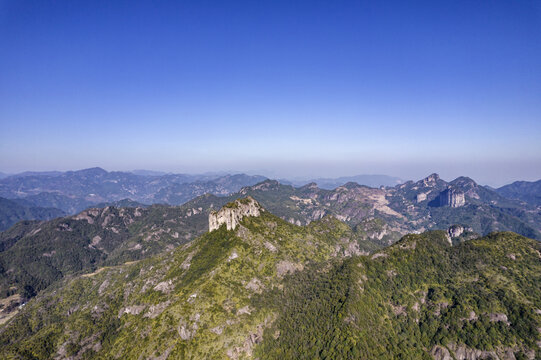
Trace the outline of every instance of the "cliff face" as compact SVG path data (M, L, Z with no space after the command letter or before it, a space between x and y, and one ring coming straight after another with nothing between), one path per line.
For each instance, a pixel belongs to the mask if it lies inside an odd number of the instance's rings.
M449 188L440 193L439 198L439 206L449 206L454 208L459 207L465 205L465 197L464 193L454 190L456 189Z
M440 179L439 175L435 173L434 173L422 180L424 186L427 187L435 187Z
M259 216L261 211L263 211L259 203L249 196L245 198L240 199L226 205L218 211L212 211L209 215L209 232L218 229L222 224L226 224L227 230L234 230L244 216Z

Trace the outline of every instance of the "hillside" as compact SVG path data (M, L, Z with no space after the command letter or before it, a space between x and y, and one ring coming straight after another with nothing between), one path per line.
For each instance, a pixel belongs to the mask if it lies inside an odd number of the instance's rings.
M0 197L0 231L3 231L9 228L16 223L22 220L46 220L66 215L63 211L57 208L33 206L32 204L25 203L3 198Z
M419 235L409 235L387 249L370 256L354 258L336 266L329 272L313 271L294 274L278 296L280 300L277 304L285 304L273 325L265 332L263 342L256 351L256 355L263 359L295 358L300 359L318 358L415 359L493 359L538 358L540 354L541 296L541 243L510 233L496 233L451 247L444 232L429 232Z
M83 272L91 272L103 265L116 265L124 262L142 259L182 245L200 235L208 229L208 213L215 205L218 209L223 203L218 200L216 204L208 203L206 209L192 207L190 203L180 207L156 205L145 208L126 208L106 207L102 209L90 209L73 216L64 217L45 222L21 222L4 232L0 233L0 299L17 293L24 298L31 297L62 277Z
M508 185L506 185L495 190L496 192L505 197L512 199L520 200L530 204L534 206L541 207L541 180L539 180L534 182L518 181Z
M357 241L351 241L351 228L328 216L305 227L291 224L273 215L249 199L230 204L211 216L218 224L218 228L176 249L145 260L100 269L94 273L62 280L32 300L0 330L0 355L5 358L168 358L258 358L262 359L345 358L430 358L443 359L449 353L528 357L539 353L541 318L541 246L538 242L510 233L497 233L453 246L443 231L407 236L392 246L369 256L362 255Z
M65 280L28 303L22 312L0 334L3 357L17 353L24 357L50 358L56 353L62 357L83 353L109 357L119 354L125 358L157 356L167 354L184 357L224 357L228 352L233 358L251 352L250 333L263 332L264 324L272 322L275 316L268 306L260 304L264 290L280 287L288 273L302 270L312 262L320 262L360 251L357 244L348 240L351 230L341 222L330 218L302 227L290 224L261 209L259 217L245 217L236 231L227 231L225 225L184 246L160 256L130 264L103 269L93 274ZM32 331L27 325L35 315L42 325ZM132 336L144 333L144 338L135 345ZM198 334L204 330L204 337Z

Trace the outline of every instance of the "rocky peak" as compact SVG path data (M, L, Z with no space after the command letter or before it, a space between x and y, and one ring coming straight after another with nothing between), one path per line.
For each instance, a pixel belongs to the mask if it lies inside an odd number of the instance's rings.
M435 186L440 179L439 175L436 173L434 173L430 175L422 180L424 186L431 187Z
M249 196L248 197L236 200L227 204L218 211L212 211L209 215L209 232L218 229L222 224L226 224L227 230L234 230L243 218L247 216L259 216L263 209L258 202Z
M336 190L351 190L361 188L368 188L368 187L363 185L359 185L358 183L350 181L335 189Z
M462 176L461 176L452 181L450 184L455 186L460 187L467 189L469 189L477 187L477 183L472 179L468 177Z

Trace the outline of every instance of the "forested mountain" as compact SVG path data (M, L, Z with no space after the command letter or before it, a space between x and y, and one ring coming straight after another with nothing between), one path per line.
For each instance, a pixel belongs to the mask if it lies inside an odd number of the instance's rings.
M513 199L520 200L535 206L541 207L541 180L533 182L523 181L518 181L508 185L506 185L495 190L497 192L501 195L508 198Z
M123 262L141 259L186 243L208 229L207 218L210 211L240 197L251 196L270 212L291 223L303 225L331 216L346 223L351 230L350 238L356 241L364 251L373 251L393 243L408 233L418 233L433 229L446 229L456 224L467 234L487 234L493 231L512 231L531 238L540 239L541 218L538 212L522 203L504 198L493 191L477 185L473 180L463 177L447 183L434 174L417 182L408 182L393 188L371 188L353 183L348 183L333 190L320 189L314 183L298 188L271 180L243 188L237 193L224 197L207 194L196 198L179 207L159 206L144 207L128 199L113 203L99 204L102 209L94 208L75 215L46 222L26 222L0 234L0 284L3 297L17 293L29 298L65 275L92 270L105 264L117 265ZM217 179L223 187L235 187L246 180L244 174Z
M208 193L219 196L225 196L238 191L243 187L249 185L253 185L266 179L260 176L250 176L242 174L222 176L211 181L197 181L189 183L180 184L176 183L161 189L153 197L153 203L163 203L173 205L180 205L194 198Z
M0 197L0 231L3 231L9 228L16 223L22 220L31 220L35 219L40 220L46 220L66 215L64 211L56 208L35 206L31 203L21 201L6 199Z
M129 199L145 204L165 203L173 205L179 205L198 196L208 193L219 195L226 195L238 191L244 186L252 185L265 180L264 176L251 176L243 174L227 175L199 175L177 174L155 175L138 175L127 172L108 172L100 168L93 168L78 171L39 173L25 173L0 179L0 196L11 199L23 199L33 206L58 208L68 213L73 214L100 203L109 203L125 199Z
M34 195L29 195L23 198L13 198L12 200L22 204L26 204L30 206L53 207L61 210L68 214L74 214L92 206L94 203L83 198L68 196L53 192L42 192Z
M88 272L105 265L115 265L148 257L183 244L200 235L208 229L208 212L215 207L220 207L224 202L219 199L214 204L206 203L206 209L193 207L190 203L180 207L154 205L147 208L126 208L106 207L102 209L93 208L72 216L59 218L46 222L21 222L4 232L0 232L0 299L17 293L24 298L29 298L64 276L84 272Z
M406 236L394 245L370 255L362 252L349 227L332 217L325 217L306 226L297 226L271 214L249 197L227 205L208 219L218 228L184 245L151 258L104 268L91 274L65 278L30 301L0 331L0 356L4 358L37 359L64 358L164 358L357 359L403 359L498 358L534 358L539 355L541 316L541 247L539 242L511 233L494 233L485 237L454 244L447 233L438 231Z

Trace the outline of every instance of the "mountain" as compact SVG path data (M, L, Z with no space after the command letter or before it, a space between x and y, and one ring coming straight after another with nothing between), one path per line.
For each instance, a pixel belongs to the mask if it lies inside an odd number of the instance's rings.
M359 234L363 234L364 238L385 247L396 241L406 234L423 232L429 230L446 229L455 224L463 225L482 235L495 231L513 231L530 238L541 239L541 214L534 208L514 200L509 200L490 190L476 184L472 179L461 177L449 182L444 181L436 173L416 182L410 181L392 188L372 188L354 183L349 183L332 190L321 189L314 182L298 188L270 180L251 186L246 187L226 198L230 201L245 196L251 196L271 212L292 223L304 225L329 215L347 223Z
M353 176L334 178L321 178L313 179L307 182L308 183L315 182L321 189L327 189L331 190L343 185L349 182L353 182L358 184L376 188L381 186L388 187L393 187L402 183L405 181L397 177L393 177L385 175L357 175Z
M63 211L56 208L52 208L38 207L31 204L23 203L25 202L20 203L16 201L3 198L0 197L0 231L4 231L19 221L24 220L30 220L34 219L39 220L46 220L66 215Z
M406 234L423 232L432 229L447 229L453 226L467 230L461 238L469 239L495 231L509 230L538 239L541 221L538 213L527 209L519 202L504 198L496 193L478 185L471 179L463 177L448 183L433 174L417 182L408 182L393 188L372 188L352 183L330 190L320 189L314 183L298 188L271 180L242 188L239 192L224 197L208 194L195 198L180 207L158 206L143 207L130 200L100 204L100 209L90 209L78 214L43 223L24 223L0 234L0 241L6 244L0 255L0 262L4 269L14 268L0 276L3 294L10 293L9 288L14 286L15 291L22 294L26 286L31 290L27 295L41 291L52 283L68 274L92 270L105 264L117 265L125 261L138 260L181 245L208 230L207 217L209 213L227 203L248 196L259 202L263 207L283 220L298 225L307 225L316 221L332 217L344 222L350 230L349 238L356 242L362 251L372 252L395 242ZM225 177L223 186L236 186L235 177ZM32 265L36 268L23 274L17 270L23 263L28 270ZM42 255L56 251L54 259ZM237 181L248 181L240 176Z
M392 246L371 255L364 255L351 240L351 228L330 216L303 226L294 225L272 214L250 197L229 204L209 216L212 231L178 248L144 260L100 268L92 273L65 278L21 307L18 297L10 298L11 318L0 329L0 357L41 359L60 358L164 358L355 359L403 359L498 358L534 358L539 351L541 319L541 247L539 242L510 233L495 233L482 238L461 242L454 246L445 232L439 231L407 236Z
M92 206L88 207L89 209L94 208L100 208L98 209L109 207L123 208L125 207L138 208L136 207L145 208L150 206L145 204L144 204L134 201L130 199L126 198L127 199L124 199L112 202L107 202L96 204Z
M214 195L223 196L239 191L242 187L256 184L266 179L264 176L250 176L243 174L236 174L219 177L211 181L199 181L188 183L179 184L177 183L161 189L153 196L153 203L162 203L174 205L180 205L196 197L209 193Z
M21 204L28 204L32 206L43 207L52 207L60 209L67 214L73 214L81 211L93 205L93 202L77 197L72 197L53 192L42 192L37 194L27 196L23 198L16 198L12 200Z
M17 293L28 299L46 288L55 281L67 275L96 270L97 266L116 265L124 262L142 259L185 244L208 230L208 216L214 209L218 209L227 202L227 198L206 195L178 207L155 205L144 207L123 207L105 206L101 208L91 208L73 216L62 217L46 222L31 221L21 222L0 234L0 298ZM345 223L343 227L349 229L349 238L357 243L357 250L366 252L378 249L378 245L364 239L364 234L351 230ZM120 205L131 205L130 200Z
M523 201L530 204L534 206L541 207L541 180L539 180L534 182L518 181L508 185L506 185L495 190L499 194L505 197L518 200Z
M135 191L145 183L145 177L140 177L129 173L113 172L110 173L100 168L94 168L76 171L71 171L63 173L51 175L34 175L10 177L0 180L0 196L4 196L10 198L19 198L44 193L53 193L73 198L84 200L91 202L113 201L132 196Z
M334 178L318 178L306 180L289 179L279 180L281 183L298 187L311 183L316 183L321 188L331 190L350 182L354 182L358 184L373 187L393 187L405 182L405 181L399 178L385 175L357 175L353 176L350 176Z
M276 308L280 309L278 317L263 335L262 343L254 353L262 359L296 358L435 359L497 359L532 358L539 356L541 315L540 304L541 259L540 243L511 233L494 233L486 237L468 241L452 247L444 232L428 232L420 235L409 235L390 247L373 255L357 257L337 265L326 273L296 272L284 287Z
M141 169L137 169L130 172L136 175L145 176L162 176L167 174L166 172L158 171L147 170Z
M228 175L217 175L205 174L201 175L171 174L157 176L151 175L138 175L127 172L108 172L100 168L92 168L76 171L70 171L62 173L27 173L0 179L0 196L12 199L24 199L36 206L47 207L57 207L69 213L74 214L92 205L103 203L110 203L128 198L144 204L165 203L179 205L199 195L207 193L213 193L217 195L224 195L238 191L244 186L252 185L266 179L261 176L250 176L242 174Z
M68 275L95 270L98 266L115 265L128 261L139 260L182 245L200 235L208 229L208 214L213 208L222 206L225 202L218 200L213 203L205 203L206 210L193 207L190 202L180 207L156 205L145 208L118 208L109 206L102 209L94 208L86 210L76 215L58 218L45 222L21 222L0 234L0 298L14 294L27 298L46 288L55 281Z
M45 171L41 172L31 171L20 172L22 173L12 174L8 176L17 177L37 176L58 176L62 174L63 174L63 172L57 171Z

